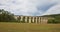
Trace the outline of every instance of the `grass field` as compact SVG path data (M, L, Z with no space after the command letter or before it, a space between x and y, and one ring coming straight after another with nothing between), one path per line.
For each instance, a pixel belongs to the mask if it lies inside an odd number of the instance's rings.
M29 23L31 24L25 23L2 23L1 21L0 26L0 32L60 32L60 24L33 24Z

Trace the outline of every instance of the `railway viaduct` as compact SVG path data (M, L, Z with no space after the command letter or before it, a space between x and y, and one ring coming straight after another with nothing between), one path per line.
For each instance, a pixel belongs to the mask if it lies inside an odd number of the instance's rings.
M37 16L15 16L16 20L18 17L20 18L20 21L25 21L25 23L36 23L43 24L47 24L48 18L48 17Z

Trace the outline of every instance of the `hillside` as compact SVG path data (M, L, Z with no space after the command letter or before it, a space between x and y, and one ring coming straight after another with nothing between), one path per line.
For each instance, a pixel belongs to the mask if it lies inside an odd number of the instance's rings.
M60 14L53 14L51 15L45 15L41 17L55 17L60 16Z
M50 17L55 19L50 19L49 18L48 23L60 23L60 14L55 14L51 15L45 15L41 17Z

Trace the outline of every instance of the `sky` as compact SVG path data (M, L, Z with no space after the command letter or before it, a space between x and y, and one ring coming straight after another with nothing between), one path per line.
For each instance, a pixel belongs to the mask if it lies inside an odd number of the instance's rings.
M47 15L56 14L60 14L60 0L0 0L0 9L5 9L5 10L15 14L15 15L19 15L30 16L36 16Z

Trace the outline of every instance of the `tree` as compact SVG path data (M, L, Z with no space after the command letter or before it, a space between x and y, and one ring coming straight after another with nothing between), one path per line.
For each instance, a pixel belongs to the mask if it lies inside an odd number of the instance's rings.
M14 14L11 14L10 12L3 10L5 9L0 9L0 22L11 22L15 21Z

